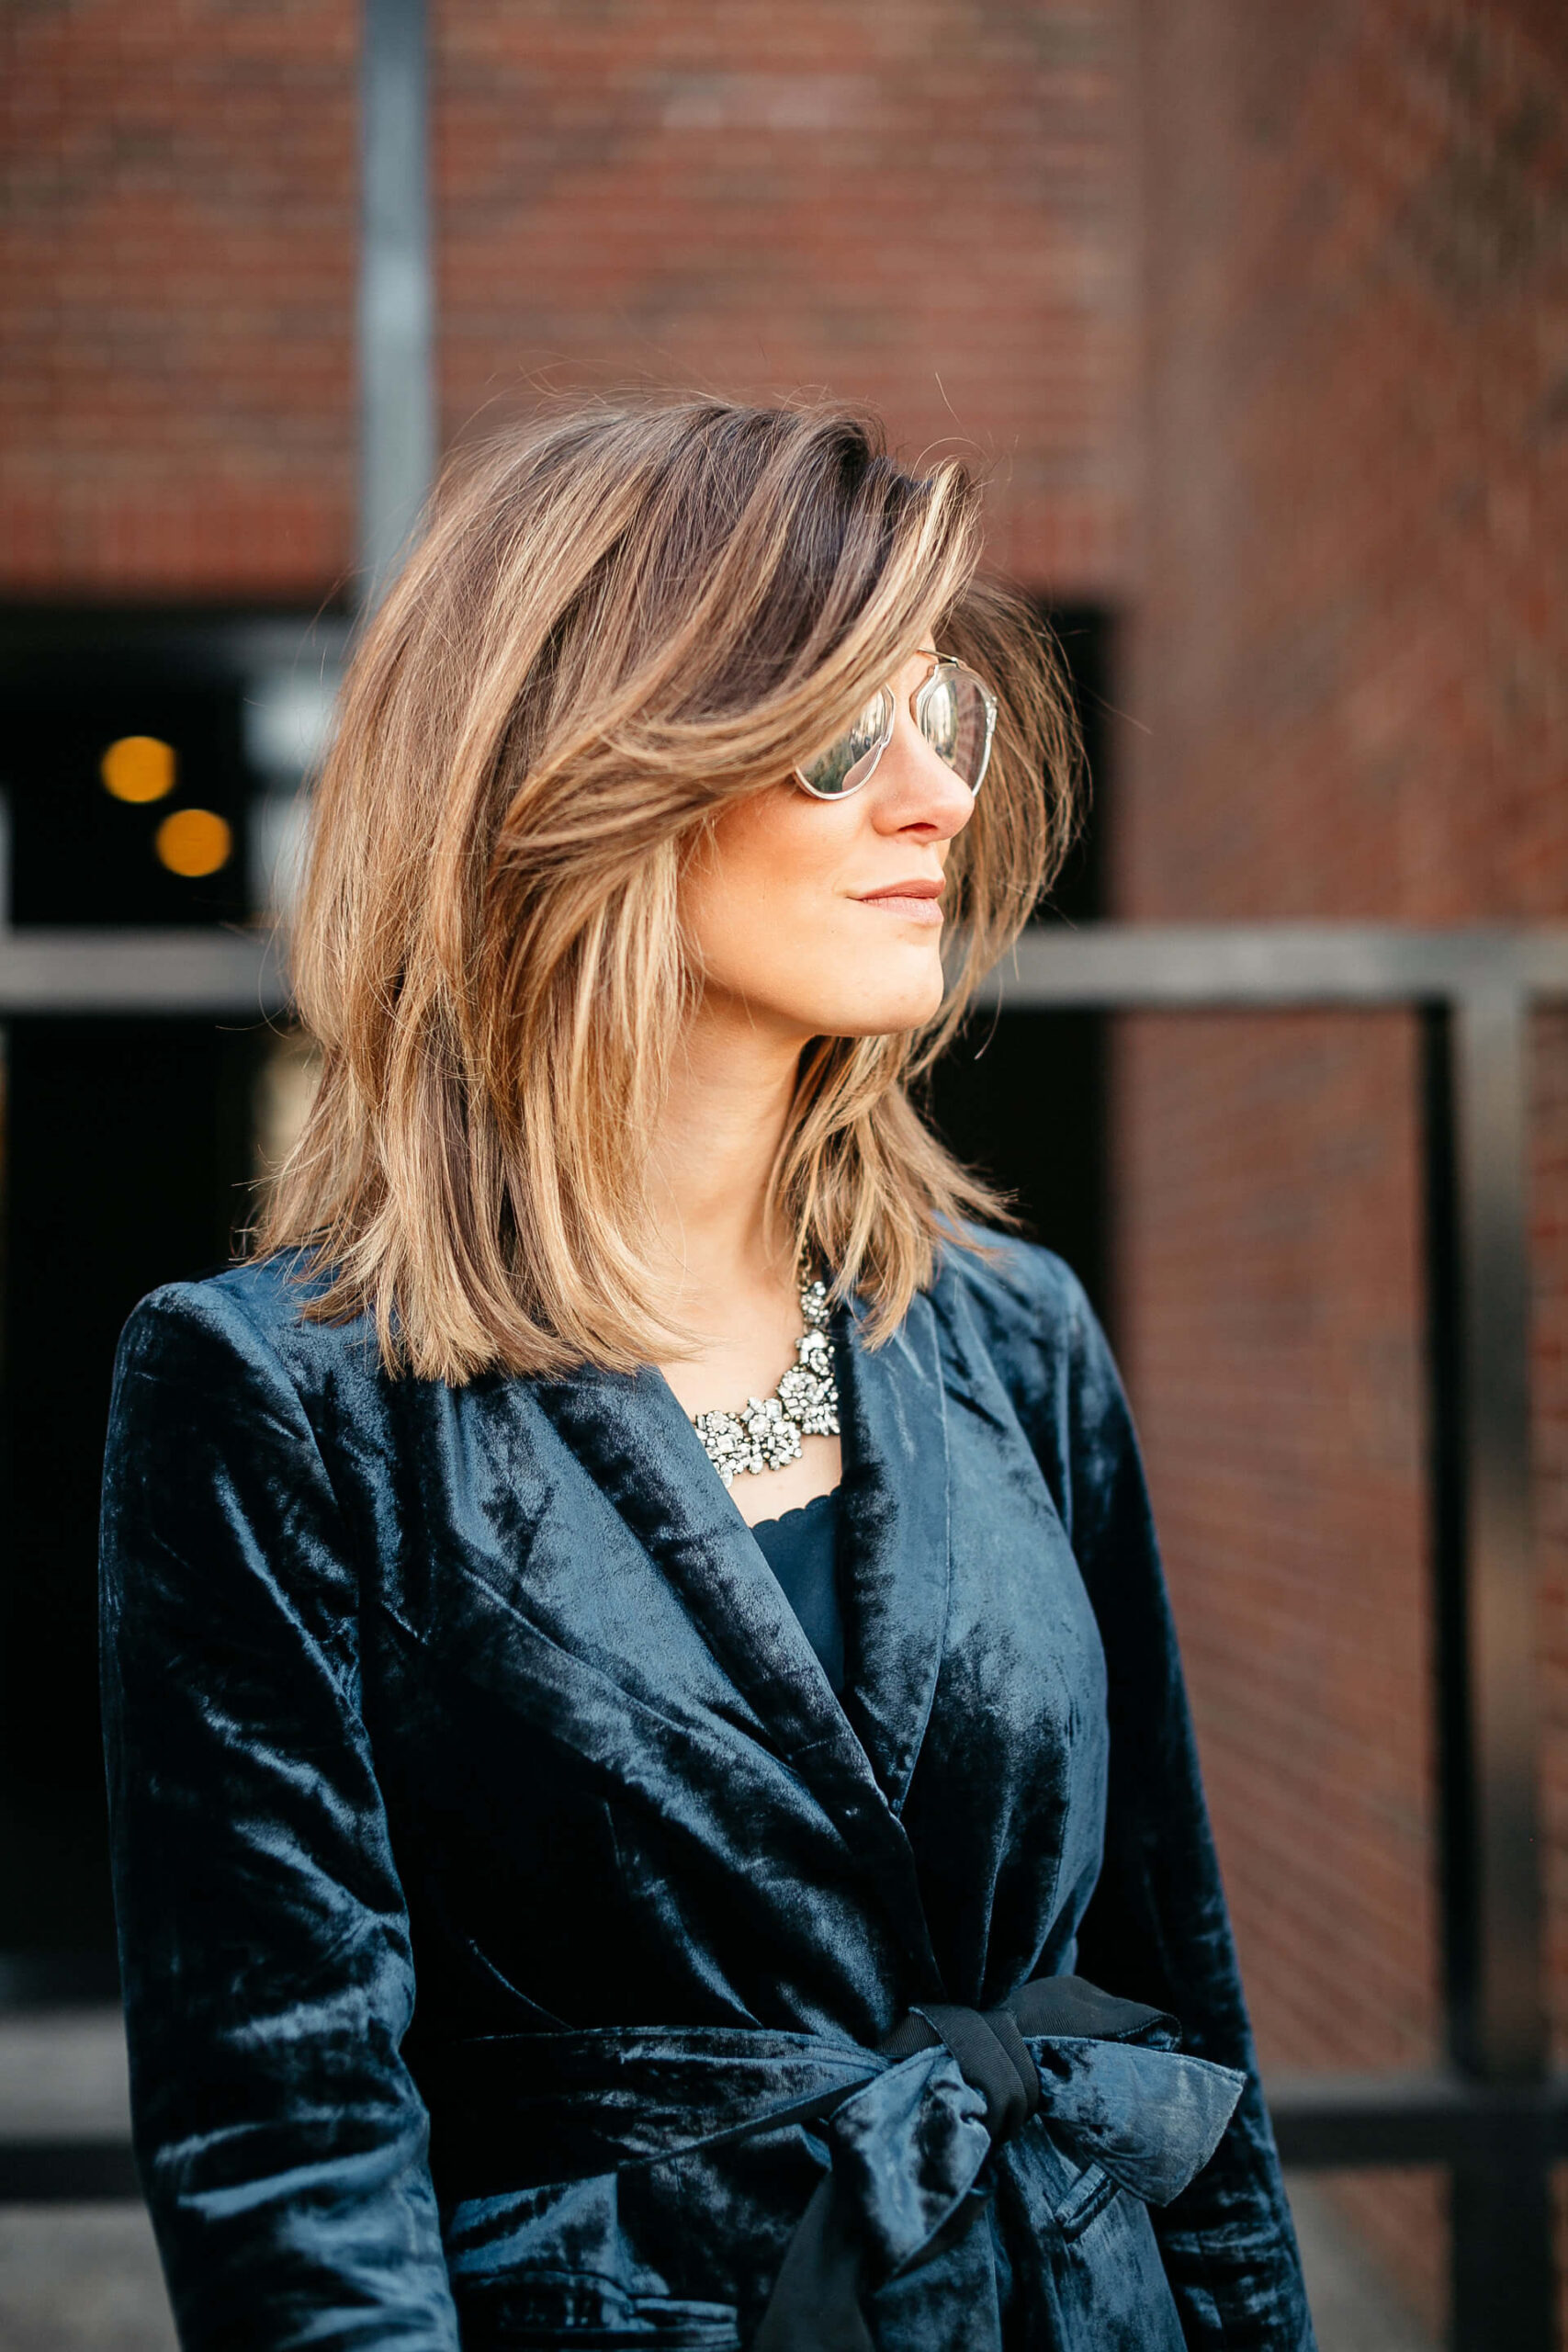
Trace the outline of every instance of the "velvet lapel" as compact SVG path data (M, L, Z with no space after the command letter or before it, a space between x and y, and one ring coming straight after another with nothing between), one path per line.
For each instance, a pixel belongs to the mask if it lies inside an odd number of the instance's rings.
M841 1308L834 1320L845 1435L844 1570L848 1686L841 1708L757 1544L710 1465L695 1431L662 1375L650 1368L632 1377L584 1367L563 1381L536 1383L537 1398L584 1469L664 1572L768 1736L877 1872L912 1949L940 1983L919 1899L913 1855L897 1818L929 1713L939 1667L948 1591L946 1437L933 1321L922 1300L899 1335L874 1356L863 1348L857 1313Z
M779 1752L815 1786L823 1783L859 1810L868 1796L881 1797L866 1755L851 1729L813 1651L754 1539L710 1464L694 1430L661 1374L650 1368L633 1377L584 1367L560 1383L537 1383L538 1398L580 1463L678 1591L705 1640Z
M896 1815L901 1810L930 1716L943 1653L950 1581L949 1466L945 1406L936 1317L928 1299L918 1295L897 1333L874 1352L864 1346L859 1301L835 1317L844 1450L840 1559L845 1606L848 1685L843 1704Z

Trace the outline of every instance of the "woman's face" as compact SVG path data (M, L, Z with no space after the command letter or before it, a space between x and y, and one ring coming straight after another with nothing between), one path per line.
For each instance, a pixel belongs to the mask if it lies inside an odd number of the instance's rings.
M930 635L889 683L897 703L894 733L868 783L841 800L818 800L787 781L732 805L716 821L710 847L694 859L683 883L682 913L704 978L704 1010L741 1012L750 1025L797 1046L817 1035L870 1035L913 1028L936 1013L943 992L940 954L943 871L951 842L972 814L975 796L927 744L914 722L911 701L931 668Z

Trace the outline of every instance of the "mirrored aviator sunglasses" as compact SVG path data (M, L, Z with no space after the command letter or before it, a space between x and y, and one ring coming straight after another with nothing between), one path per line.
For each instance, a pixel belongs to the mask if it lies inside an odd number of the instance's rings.
M922 737L941 759L976 794L987 772L998 718L998 699L978 674L956 659L939 656L913 698L912 714ZM849 728L813 759L795 767L794 779L813 797L836 800L860 790L870 779L893 734L897 708L892 689L884 686L864 707Z

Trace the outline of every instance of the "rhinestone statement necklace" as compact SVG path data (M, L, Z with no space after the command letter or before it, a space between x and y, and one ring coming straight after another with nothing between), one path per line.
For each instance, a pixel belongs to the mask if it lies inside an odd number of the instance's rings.
M796 1345L797 1362L782 1375L774 1393L765 1399L751 1397L741 1412L714 1410L692 1417L704 1447L728 1487L739 1472L782 1468L799 1456L804 1436L840 1434L839 1398L828 1331L829 1313L825 1283L817 1279L799 1290L799 1298L806 1328Z

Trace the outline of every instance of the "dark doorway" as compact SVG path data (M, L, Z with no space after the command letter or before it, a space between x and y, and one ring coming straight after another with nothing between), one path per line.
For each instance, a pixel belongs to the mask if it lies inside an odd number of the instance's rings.
M1101 1317L1108 1314L1109 1238L1106 1021L1100 1013L977 1013L932 1076L929 1108L944 1138L966 1163L982 1170L1013 1199L1026 1235L1058 1252L1077 1272ZM1111 793L1107 773L1107 684L1111 650L1111 621L1101 609L1074 608L1046 614L1067 666L1083 736L1089 790L1083 830L1040 920L1080 924L1104 915Z
M96 1695L96 1586L98 1492L112 1362L119 1328L137 1299L163 1281L209 1271L227 1257L231 1225L243 1221L251 1154L250 1091L257 1038L193 1020L29 1020L8 1032L4 1403L6 1566L0 1598L0 1951L47 1956L110 1950Z
M102 1454L115 1343L129 1309L152 1286L220 1265L251 1199L253 1079L265 1032L202 1018L85 1017L41 1013L13 1021L3 1035L4 1120L0 1129L0 1991L5 1997L55 1999L111 1990L114 1977L97 1710L96 1549ZM6 919L18 932L192 929L246 920L246 817L254 786L242 741L243 671L205 621L167 616L0 616L0 790L10 822Z

